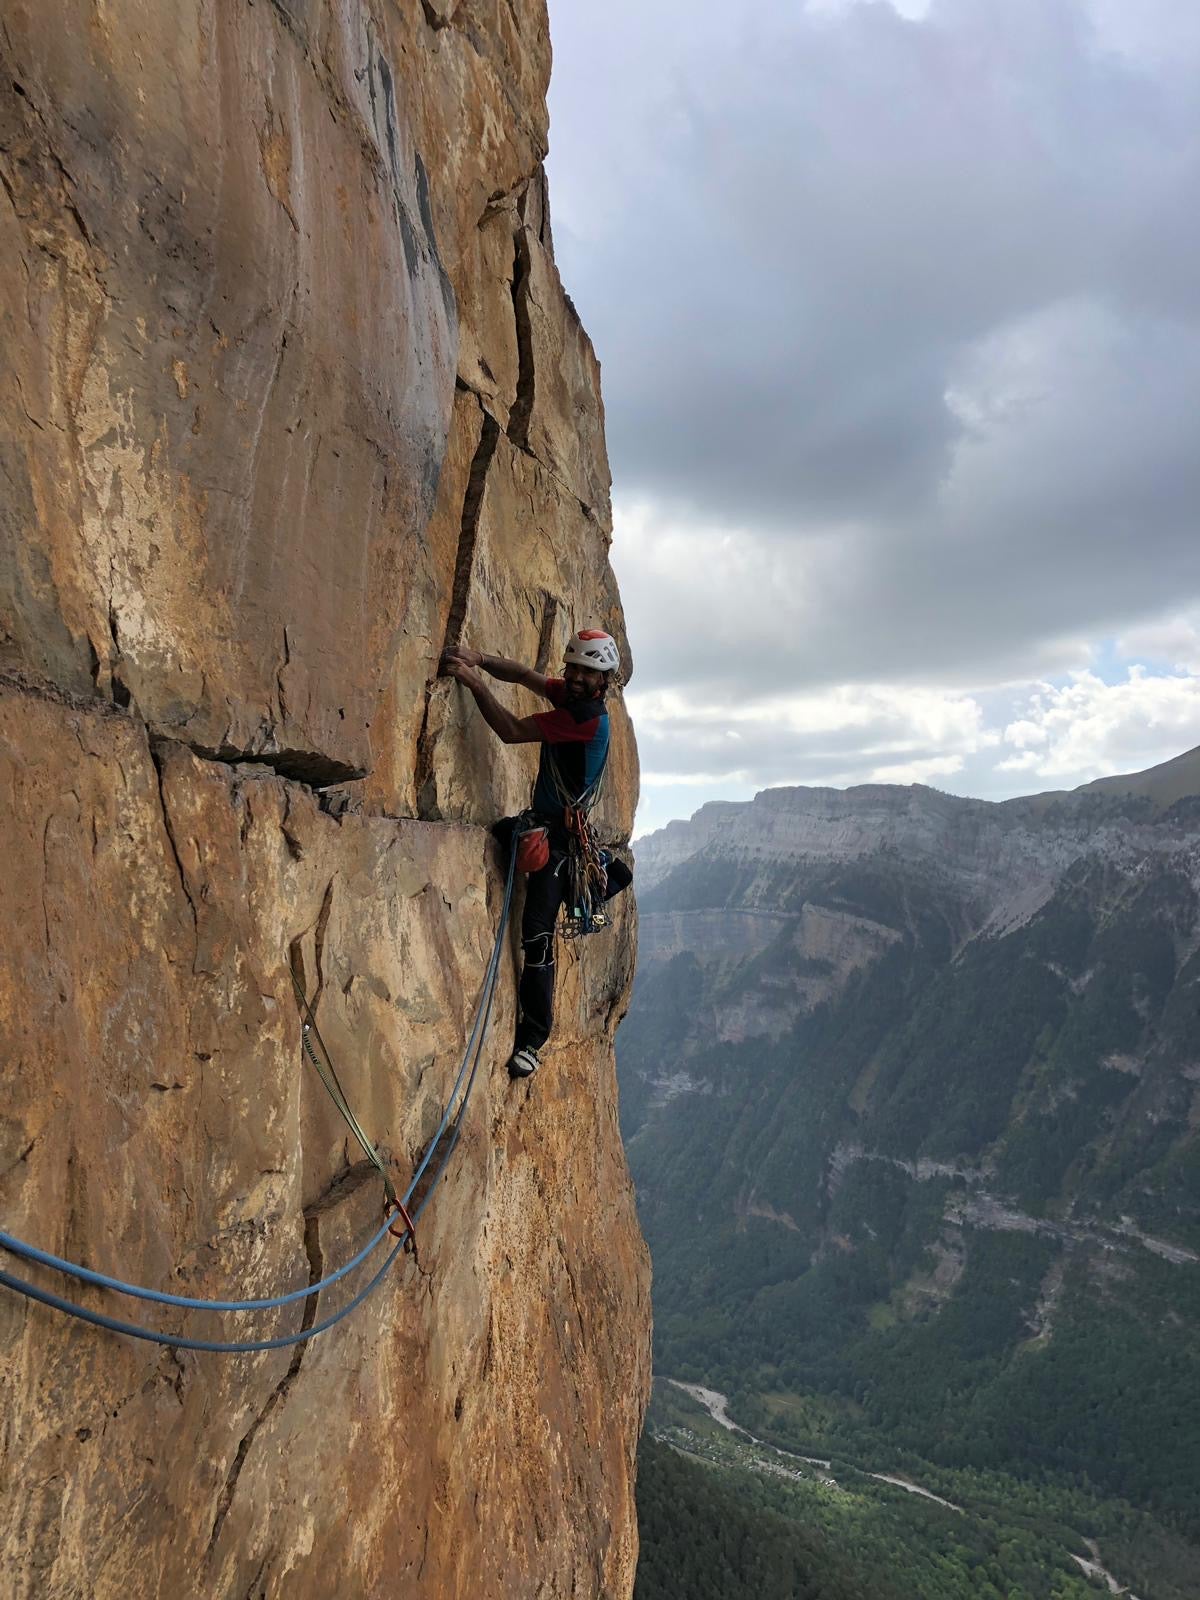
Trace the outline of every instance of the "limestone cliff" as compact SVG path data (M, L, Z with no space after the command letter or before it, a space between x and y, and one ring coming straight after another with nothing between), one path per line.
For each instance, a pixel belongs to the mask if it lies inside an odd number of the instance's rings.
M607 553L611 518L597 362L554 268L544 172L549 36L542 0L113 0L91 6L5 0L0 38L0 1225L57 1253L175 1293L263 1296L319 1280L378 1226L381 1188L304 1062L289 967L302 977L358 1115L405 1180L441 1116L490 949L500 902L499 862L481 824L524 803L532 752L502 749L434 667L443 643L463 640L546 665L580 620L624 631ZM14 1596L628 1596L636 1554L632 1458L648 1382L648 1268L616 1126L612 1039L632 973L633 907L563 971L556 1043L533 1086L512 1088L502 1066L515 1006L509 948L483 1075L450 1168L421 1224L421 1247L347 1323L295 1349L236 1357L170 1352L83 1327L0 1289L0 1594ZM300 1327L301 1307L231 1321L126 1304L28 1270L83 1303L198 1336L266 1336ZM602 833L625 840L637 791L632 736L620 708ZM321 1317L345 1300L341 1284L319 1295Z

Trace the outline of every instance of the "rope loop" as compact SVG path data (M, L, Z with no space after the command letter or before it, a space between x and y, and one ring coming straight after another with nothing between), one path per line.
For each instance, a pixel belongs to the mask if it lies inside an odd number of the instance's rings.
M0 1232L0 1249L106 1290L183 1309L236 1312L272 1309L315 1296L361 1264L389 1232L397 1241L372 1279L335 1313L295 1332L268 1338L226 1341L195 1338L127 1322L80 1305L0 1269L0 1286L87 1324L142 1341L172 1348L233 1355L279 1349L305 1343L343 1321L381 1285L396 1260L410 1245L416 1260L415 1224L433 1196L457 1146L483 1056L513 896L515 858L510 858L493 950L486 969L472 1028L439 1125L402 1199L396 1193L381 1157L352 1114L297 976L292 974L301 1008L303 1046L365 1153L380 1171L386 1189L385 1220L372 1240L349 1262L316 1284L267 1299L223 1301L180 1296L117 1280L44 1251L7 1233ZM451 1131L419 1203L412 1204L420 1182L439 1151L448 1127ZM395 1231L402 1219L406 1231ZM310 1036L319 1049L312 1050Z

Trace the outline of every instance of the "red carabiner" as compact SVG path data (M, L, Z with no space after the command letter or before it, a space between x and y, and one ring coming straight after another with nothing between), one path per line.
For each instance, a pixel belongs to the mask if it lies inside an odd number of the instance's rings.
M389 1225L388 1231L393 1237L404 1241L406 1249L411 1246L414 1258L419 1264L419 1253L415 1233L415 1224L403 1201L397 1198L385 1201L385 1212L394 1211L398 1214ZM403 1221L404 1230L397 1233L397 1221Z

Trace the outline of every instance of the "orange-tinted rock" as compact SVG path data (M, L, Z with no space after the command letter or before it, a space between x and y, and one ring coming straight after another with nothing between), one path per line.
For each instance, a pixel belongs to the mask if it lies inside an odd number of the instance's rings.
M611 528L597 364L554 269L544 192L549 38L541 0L276 0L271 4L115 0L81 18L64 0L14 3L0 32L0 910L0 1225L61 1254L176 1293L262 1295L302 1285L348 1258L379 1222L381 1189L303 1057L290 969L301 974L355 1110L405 1182L443 1112L491 946L503 878L483 823L526 802L535 753L498 745L459 687L433 676L443 643L458 640L553 667L573 626L598 622L625 637L607 550ZM507 941L492 1032L455 1156L420 1225L421 1246L345 1324L294 1350L235 1357L172 1352L73 1324L0 1288L0 1591L17 1596L629 1595L635 1554L632 1457L649 1379L647 1268L616 1126L611 1034L628 998L634 906L562 968L558 1031L539 1077L513 1088L503 1067L514 1019L515 935ZM15 1269L108 1313L204 1337L294 1330L302 1307L239 1320L168 1311ZM627 838L636 796L636 752L620 702L602 833ZM322 1319L345 1300L341 1284L318 1297Z

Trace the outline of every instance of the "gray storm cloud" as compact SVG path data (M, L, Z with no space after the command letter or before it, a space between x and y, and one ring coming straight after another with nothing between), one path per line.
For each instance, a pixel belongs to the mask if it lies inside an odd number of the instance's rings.
M922 21L907 20L882 1L828 8L765 0L751 8L617 2L603 7L561 6L555 14L554 193L559 256L602 357L618 501L641 504L647 541L656 528L728 530L742 556L719 558L701 538L666 562L644 550L631 607L642 684L705 683L734 697L754 691L768 638L775 671L802 685L928 676L942 681L1043 671L1063 637L1115 630L1200 592L1200 457L1195 440L1200 380L1200 32L1181 8L1153 4L1131 28L1120 6L1071 0L936 0ZM710 626L661 638L650 615L682 599Z

